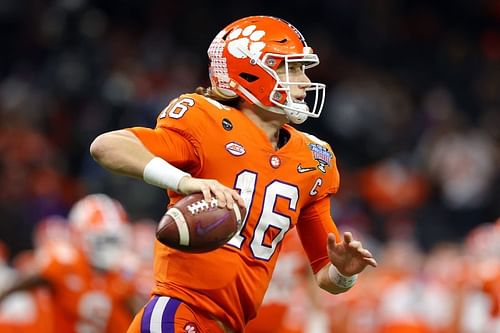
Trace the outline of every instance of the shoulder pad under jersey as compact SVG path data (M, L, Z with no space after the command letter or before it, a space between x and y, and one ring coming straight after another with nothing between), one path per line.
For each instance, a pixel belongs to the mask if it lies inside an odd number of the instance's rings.
M210 135L210 127L216 124L217 115L221 112L227 112L231 109L214 100L195 93L191 94L183 94L171 101L167 107L160 113L157 119L157 127L165 127L186 133L195 138L200 138L207 134Z

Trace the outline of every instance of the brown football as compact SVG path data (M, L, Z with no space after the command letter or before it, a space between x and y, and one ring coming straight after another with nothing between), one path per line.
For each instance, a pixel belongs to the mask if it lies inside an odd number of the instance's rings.
M196 193L186 196L180 200L168 210L159 223L156 233L156 238L165 245L185 252L200 253L212 251L226 244L235 234L239 229L246 214L246 209L235 204L232 209L218 207L217 199L213 198L209 201L206 201L201 193Z

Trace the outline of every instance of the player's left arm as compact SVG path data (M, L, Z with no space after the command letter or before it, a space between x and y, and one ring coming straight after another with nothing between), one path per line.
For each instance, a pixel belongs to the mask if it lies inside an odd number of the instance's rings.
M354 239L350 232L345 232L341 237L330 215L330 196L324 196L326 197L313 203L303 209L300 216L300 220L297 226L299 235L303 246L307 254L313 270L317 284L323 289L331 293L336 294L344 292L351 288L358 274L362 272L368 265L376 267L377 263L370 251L364 248L362 244L359 240Z
M333 234L328 234L328 244L327 246L330 263L326 265L319 272L315 274L318 285L323 289L331 293L339 293L347 291L353 284L357 278L357 274L362 272L368 266L377 267L377 263L371 252L363 247L361 241L354 239L350 232L344 232L342 241L338 242Z

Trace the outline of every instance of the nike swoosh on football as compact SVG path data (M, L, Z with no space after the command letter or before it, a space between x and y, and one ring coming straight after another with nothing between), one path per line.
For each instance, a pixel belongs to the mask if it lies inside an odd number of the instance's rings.
M201 235L207 234L208 233L219 226L219 225L223 223L229 213L226 213L225 215L214 222L204 227L205 226L202 226L201 222L198 222L196 226L196 232Z
M304 173L316 170L316 167L305 167L305 168L303 167L299 164L297 167L297 171L300 173Z

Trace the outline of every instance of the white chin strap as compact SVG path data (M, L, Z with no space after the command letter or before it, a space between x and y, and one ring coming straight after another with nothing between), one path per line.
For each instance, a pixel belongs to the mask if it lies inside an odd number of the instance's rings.
M295 124L300 124L306 121L308 117L309 109L309 107L305 104L297 103L293 103L293 102L290 104L294 104L294 108L303 108L304 110L303 112L299 112L294 110L291 110L284 108L283 111L291 122Z

